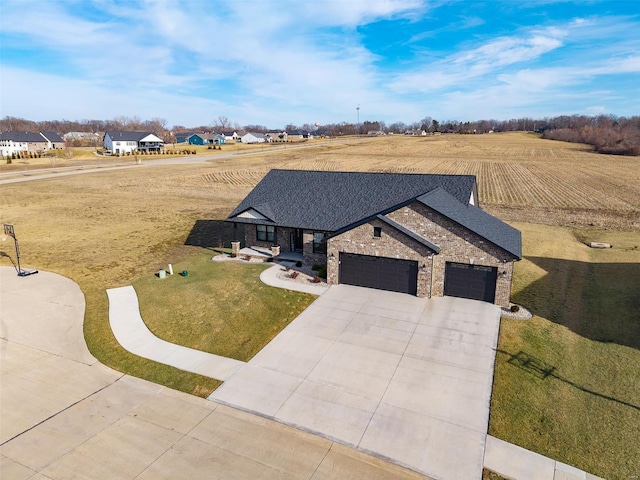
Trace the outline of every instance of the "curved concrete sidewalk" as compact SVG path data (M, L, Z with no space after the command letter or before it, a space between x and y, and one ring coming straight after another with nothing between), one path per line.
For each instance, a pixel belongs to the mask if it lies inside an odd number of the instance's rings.
M139 356L184 370L220 380L225 380L245 364L244 362L200 351L168 342L157 337L148 329L141 317L136 292L132 286L127 286L107 290L109 301L109 321L116 340L127 350Z

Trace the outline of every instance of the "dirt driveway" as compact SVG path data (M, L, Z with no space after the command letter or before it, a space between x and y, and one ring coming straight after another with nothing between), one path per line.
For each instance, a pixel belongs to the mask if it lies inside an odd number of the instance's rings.
M256 356L213 393L209 399L280 421L377 455L435 478L458 479L480 479L487 433L495 351L499 328L499 307L487 303L450 297L427 299L396 293L338 284L320 297Z

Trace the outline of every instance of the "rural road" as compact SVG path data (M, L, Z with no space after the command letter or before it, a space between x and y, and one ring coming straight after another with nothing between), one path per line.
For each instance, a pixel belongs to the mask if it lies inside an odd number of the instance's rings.
M141 164L136 164L134 159L130 160L128 164L122 164L110 166L106 165L98 165L94 166L88 165L67 167L47 168L32 170L6 172L0 174L0 185L47 179L73 175L102 172L106 171L133 168L140 168L152 166L180 165L206 164L212 161L249 156L271 154L286 151L330 146L361 139L350 139L299 145L287 145L249 151L206 155L174 157L156 160L149 160L145 158Z

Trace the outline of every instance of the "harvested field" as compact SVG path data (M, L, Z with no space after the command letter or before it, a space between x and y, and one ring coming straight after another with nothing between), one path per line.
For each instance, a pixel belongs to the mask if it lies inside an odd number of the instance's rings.
M640 158L595 154L586 146L539 139L535 135L515 134L471 135L444 135L436 137L416 137L394 136L335 141L305 150L286 150L241 159L230 169L228 161L202 176L206 183L249 187L255 185L270 168L385 172L404 173L471 174L478 178L480 203L484 208L508 221L525 220L530 222L581 227L590 227L640 230Z

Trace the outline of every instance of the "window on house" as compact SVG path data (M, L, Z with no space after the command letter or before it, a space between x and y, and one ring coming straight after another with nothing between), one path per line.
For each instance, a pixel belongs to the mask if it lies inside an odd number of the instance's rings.
M382 228L380 227L374 227L374 237L381 237Z
M313 253L317 253L326 254L327 252L327 245L324 240L326 235L324 232L313 232Z
M257 225L257 241L267 241L275 243L275 227L267 225Z

